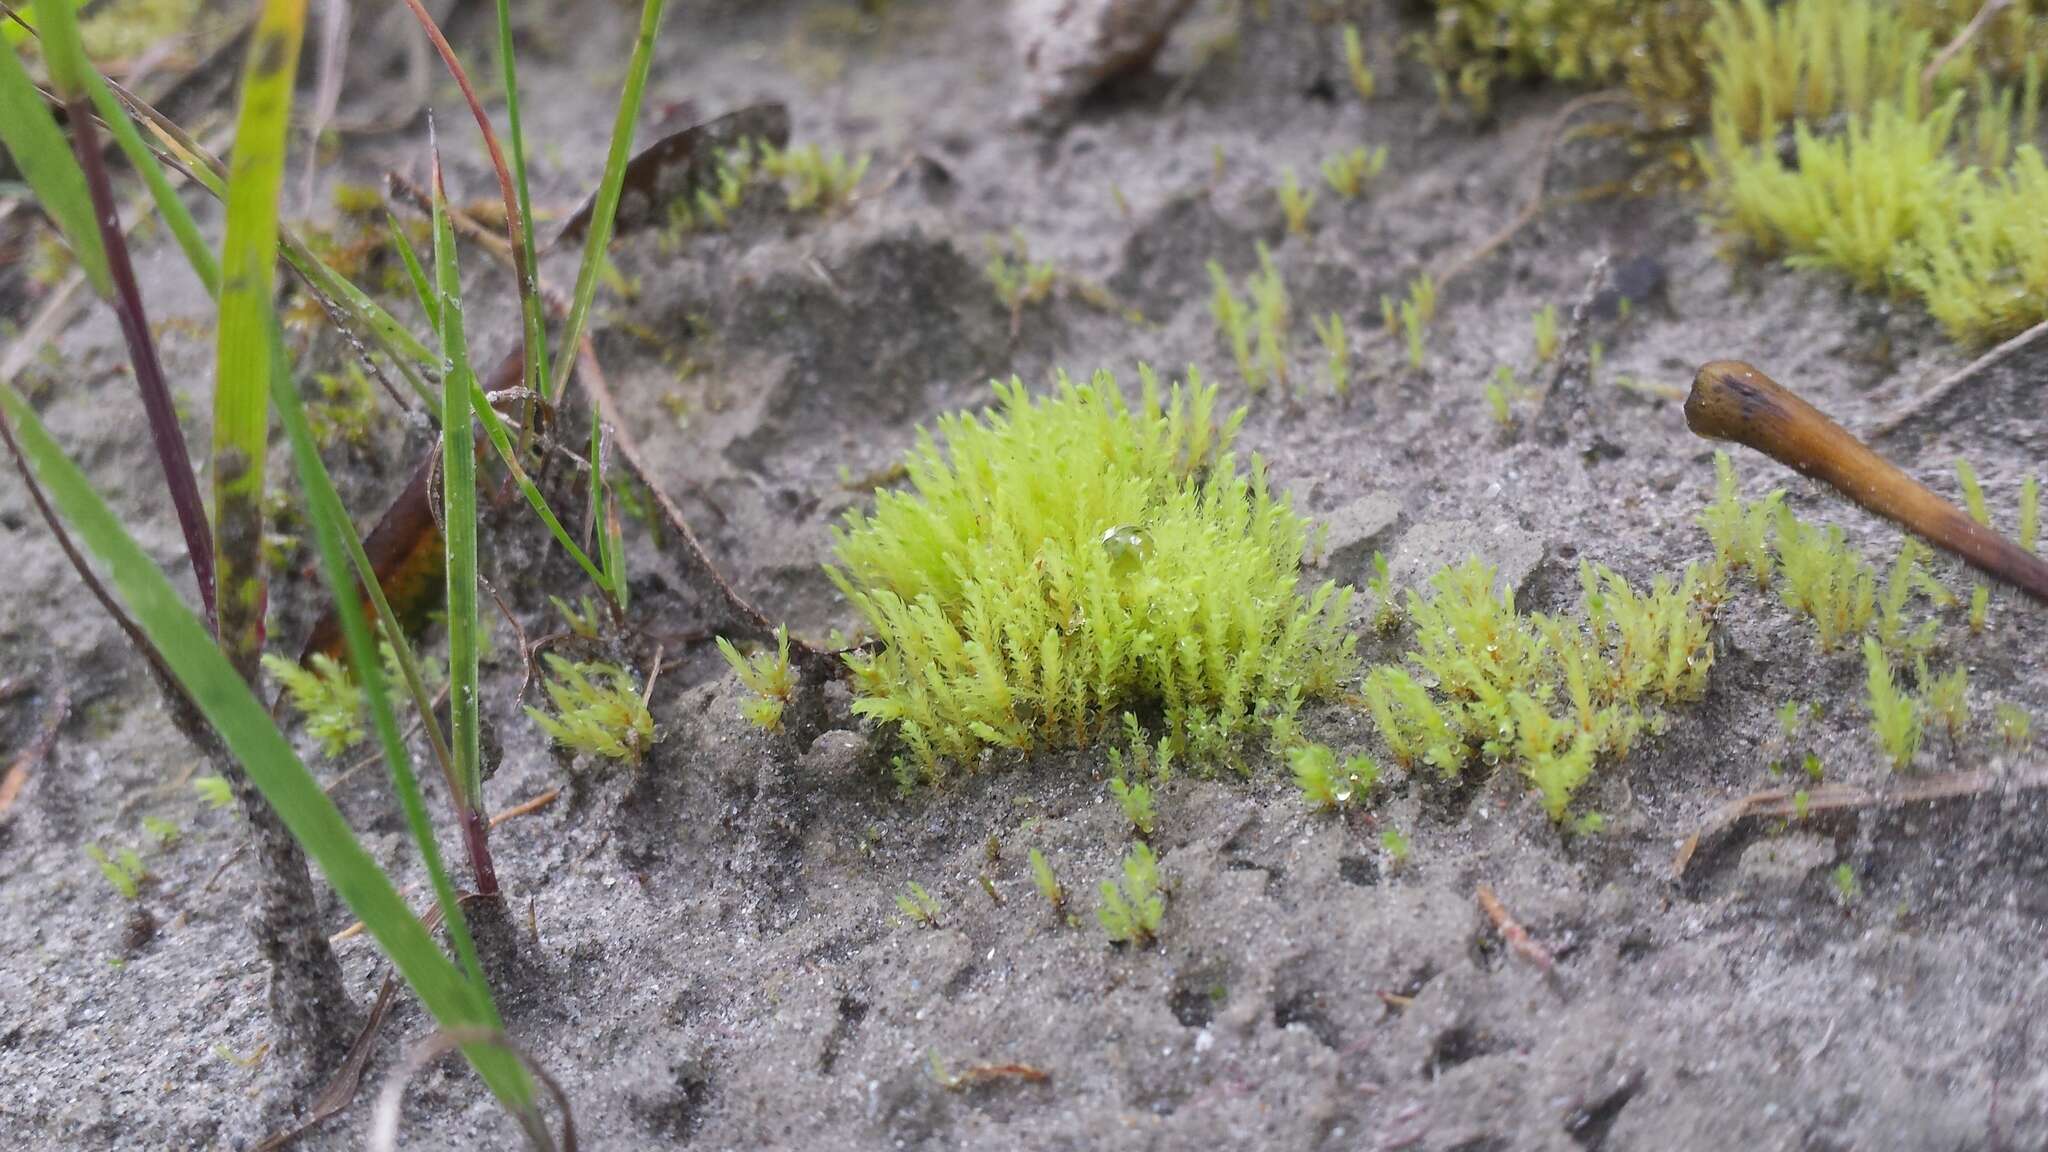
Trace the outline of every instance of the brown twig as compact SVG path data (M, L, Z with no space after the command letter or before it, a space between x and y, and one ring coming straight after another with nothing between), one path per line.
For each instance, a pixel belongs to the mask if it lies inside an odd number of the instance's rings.
M26 784L33 768L45 758L54 746L62 726L69 714L70 700L68 686L60 679L56 685L54 696L46 711L43 723L35 736L11 761L4 775L0 777L0 818L5 818Z
M555 802L560 794L560 788L551 788L525 801L496 813L491 819L491 828L495 829L508 821L538 812Z
M1034 1084L1049 1083L1052 1073L1036 1066L1012 1062L1013 1063L978 1064L963 1069L956 1073L944 1074L934 1070L934 1079L941 1087L952 1091L1004 1080L1014 1080Z
M1759 821L1855 815L1871 810L1883 810L1976 797L1993 791L2026 792L2048 788L2048 768L2037 767L2007 776L1981 770L1950 773L1906 781L1895 787L1879 790L1847 785L1831 785L1809 790L1773 789L1746 795L1719 808L1685 841L1673 859L1673 879L1683 882L1696 861L1714 854L1743 827Z
M1943 68L1977 36L1995 14L2009 5L2012 0L1985 0L1971 20L1926 65L1920 76L1920 97L1922 107L1931 106L1933 85Z
M1497 932L1513 952L1547 976L1554 973L1554 960L1550 953L1513 917L1489 886L1481 884L1476 890L1477 901Z
M308 1109L305 1119L289 1129L271 1136L256 1147L254 1152L278 1152L344 1110L358 1094L370 1056L374 1050L374 1040L388 1016L396 995L397 981L394 974L387 973L362 1028L351 1045L347 1056Z
M1945 398L1964 383L2002 363L2048 334L2048 320L2044 320L2023 332L2006 340L1940 381L1877 426L1872 435L1872 439L1884 439L1899 432L1903 427Z
M773 637L775 627L765 614L740 595L716 568L683 515L647 468L638 446L626 427L586 335L579 350L579 372L602 418L612 428L612 439L628 468L649 493L681 549L686 578L701 579L713 585L735 620L759 638ZM822 680L837 673L830 656L795 636L791 637L792 659L804 669L806 679Z
M1439 290L1511 241L1520 231L1534 221L1550 203L1545 187L1550 166L1572 119L1585 110L1607 104L1626 103L1634 98L1625 90L1611 89L1582 95L1568 102L1555 114L1546 130L1533 178L1533 191L1523 209L1507 224L1467 252L1451 260L1436 273L1434 278Z
M1872 450L1823 413L1749 364L1733 361L1714 361L1701 366L1685 405L1687 424L1696 435L1747 445L1804 475L1823 481L1865 509L1895 522L1958 556L1988 574L2048 603L2048 563L1971 517Z

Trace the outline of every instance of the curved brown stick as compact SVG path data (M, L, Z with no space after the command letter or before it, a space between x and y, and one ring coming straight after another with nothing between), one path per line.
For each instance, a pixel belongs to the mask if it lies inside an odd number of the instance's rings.
M1864 508L1897 523L2000 580L2048 603L2048 563L1981 524L1876 453L1824 414L1747 363L1715 360L1700 367L1685 405L1687 424L1699 436L1745 444L1809 477L1824 481Z

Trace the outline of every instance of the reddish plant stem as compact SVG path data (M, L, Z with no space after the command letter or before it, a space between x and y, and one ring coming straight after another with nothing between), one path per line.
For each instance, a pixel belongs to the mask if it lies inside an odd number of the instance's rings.
M499 886L488 842L490 823L479 804L462 807L464 837L477 885L477 896L494 900L499 894Z

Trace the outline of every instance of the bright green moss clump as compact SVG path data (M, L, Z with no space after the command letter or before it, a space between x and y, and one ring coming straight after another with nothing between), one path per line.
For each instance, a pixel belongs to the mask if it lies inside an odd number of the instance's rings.
M1054 395L1033 399L1018 381L998 386L995 411L942 417L905 461L912 491L879 493L873 515L852 514L836 541L839 567L828 570L881 643L878 653L852 657L861 712L894 727L911 753L903 777L933 780L986 749L1086 745L1127 710L1160 713L1169 747L1180 756L1226 756L1238 737L1279 727L1285 733L1302 699L1327 694L1354 668L1353 640L1344 630L1351 590L1328 583L1307 597L1296 586L1307 526L1268 486L1258 458L1242 473L1228 448L1243 412L1214 423L1215 392L1193 374L1165 400L1152 372L1142 368L1143 400L1130 409L1106 371L1084 386L1062 379Z
M1837 270L1862 289L1919 298L1954 339L1977 346L2010 337L2048 315L2048 236L2038 209L2048 176L2035 140L2046 55L2027 34L2029 22L2003 22L1983 64L1958 56L1929 85L1922 75L1957 15L1934 3L1894 5L1867 0L1804 0L1767 10L1759 0L1718 5L1704 33L1718 58L1712 68L1712 146L1700 146L1722 226L1764 254L1782 256L1791 265ZM1794 146L1789 156L1779 144L1788 129Z

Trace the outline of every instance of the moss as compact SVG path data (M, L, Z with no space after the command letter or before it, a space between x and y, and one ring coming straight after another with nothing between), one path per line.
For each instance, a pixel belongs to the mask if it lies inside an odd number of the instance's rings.
M1367 60L1360 30L1355 24L1345 24L1342 30L1342 40L1348 77L1354 91L1362 101L1370 101L1376 93L1376 77Z
M1292 235L1305 235L1308 230L1308 219L1317 198L1317 192L1312 186L1304 188L1294 168L1286 165L1282 169L1281 182L1275 189L1276 197L1282 210L1287 232Z
M1104 881L1100 887L1101 903L1097 910L1098 921L1113 943L1142 947L1157 939L1163 920L1165 902L1158 875L1156 857L1147 845L1140 843L1133 846L1123 861L1121 882Z
M370 380L356 361L348 361L335 373L315 373L318 392L307 402L307 414L316 438L323 449L342 444L358 448L366 447L377 420L378 404L376 392Z
M1028 245L1021 233L1012 231L1007 247L991 239L988 243L990 258L982 270L1006 309L1014 314L1026 307L1040 303L1049 297L1057 279L1057 270L1051 262L1032 260Z
M1154 374L1141 368L1144 395L1134 411L1105 372L1084 386L1062 378L1054 394L1033 399L1019 382L996 386L996 411L943 417L905 462L912 491L879 493L872 515L851 514L836 539L838 566L829 572L881 643L878 652L851 656L860 711L900 733L918 777L935 780L989 748L1030 749L1088 744L1126 711L1157 712L1167 747L1178 757L1229 757L1238 740L1290 720L1303 699L1330 694L1355 663L1345 623L1351 591L1329 583L1307 596L1296 585L1308 528L1283 499L1272 494L1256 456L1244 471L1227 449L1243 412L1216 424L1215 391L1194 377L1164 398Z
M1378 780L1379 768L1367 755L1359 754L1348 758L1340 765L1335 752L1325 744L1307 743L1289 750L1287 758L1293 780L1304 801L1317 811L1335 811L1363 801Z
M1701 147L1722 228L1796 266L1835 269L1862 289L1918 297L1955 340L1979 346L2012 336L2048 316L2048 229L2042 228L2037 207L2048 193L2048 169L2033 142L2042 94L2042 56L2023 52L2010 68L1976 67L1967 53L1944 69L1930 91L1921 79L1933 43L1945 42L1957 27L1956 15L1940 4L1887 5L1864 0L1808 0L1770 10L1753 1L1719 7L1705 34L1714 51L1711 146ZM1793 155L1782 155L1778 137L1790 126Z
M1371 149L1361 146L1329 156L1323 160L1320 167L1326 183L1340 197L1347 200L1359 198L1386 167L1388 155L1386 145L1381 145Z
M1775 528L1777 553L1781 572L1780 595L1787 607L1813 622L1822 650L1831 651L1862 633L1872 621L1876 598L1876 577L1873 569L1854 548L1849 547L1841 527L1830 525L1823 529L1802 523L1787 507L1778 507Z
M1770 144L1748 145L1731 140L1724 120L1716 120L1716 154L1709 167L1719 183L1724 227L1747 237L1764 253L1784 255L1790 266L1838 270L1862 290L1888 288L1901 249L1919 238L1926 220L1959 218L1962 170L1946 153L1961 102L1960 95L1922 116L1913 97L1904 105L1880 104L1867 114L1852 116L1840 136L1818 136L1803 121L1794 128L1795 157L1788 165Z
M913 881L908 883L905 890L895 896L895 905L909 923L922 927L937 928L940 923L941 905L920 883Z
M1433 576L1428 595L1410 593L1408 613L1415 625L1416 645L1402 666L1386 665L1369 672L1363 691L1367 706L1394 759L1404 767L1425 766L1452 780L1479 763L1514 762L1539 792L1550 818L1562 822L1572 797L1603 757L1624 758L1640 730L1661 724L1661 707L1697 699L1703 693L1713 657L1709 615L1701 603L1698 574L1690 568L1676 585L1661 576L1643 593L1612 571L1583 566L1582 620L1517 614L1510 591L1495 591L1495 570L1474 559Z
M1708 0L1573 0L1437 0L1433 31L1412 41L1433 72L1440 96L1447 102L1457 98L1482 115L1491 110L1494 84L1501 79L1543 78L1586 85L1624 83L1659 126L1685 120L1703 88L1704 58L1697 33L1709 10Z
M1245 386L1256 392L1269 384L1285 384L1289 355L1290 295L1271 258L1270 252L1262 242L1257 249L1260 268L1243 282L1251 303L1239 296L1220 264L1211 260L1207 266L1212 285L1211 313L1219 333L1228 343Z
M723 657L754 696L742 705L743 715L756 726L766 731L779 731L785 710L796 692L797 679L790 662L789 634L786 626L777 626L774 650L744 655L725 637L717 637L716 642Z
M1548 363L1554 359L1559 347L1560 336L1558 307L1550 302L1533 314L1532 329L1536 356L1539 362Z
M1872 715L1872 730L1878 744L1896 771L1904 771L1909 767L1920 746L1923 726L1923 706L1897 687L1888 658L1875 638L1864 637L1863 648L1866 670L1867 703Z
M2031 745L2032 733L2032 718L2026 710L2009 702L1999 702L1994 709L1995 720L2002 743L2013 753L2023 752Z
M300 714L309 734L319 741L323 754L333 757L358 745L367 738L363 692L342 663L324 654L314 654L306 667L277 654L266 654L262 659L263 668L284 687L294 709Z
M556 713L552 716L530 705L525 712L555 743L574 751L636 764L658 740L645 700L628 674L618 666L596 662L576 663L551 653L544 656L551 674L544 687Z
M1423 366L1427 331L1435 316L1437 308L1437 287L1433 277L1426 272L1410 283L1405 298L1398 303L1385 294L1381 296L1382 319L1389 334L1404 336L1410 366L1419 369Z
M1327 372L1332 393L1340 397L1348 396L1350 385L1350 366L1351 352L1349 338L1340 315L1333 311L1326 319L1312 317L1312 324L1325 352Z
M826 152L813 144L784 150L760 144L758 161L761 172L783 183L788 208L794 212L814 211L829 212L849 202L869 166L871 158L866 152L852 158L836 152Z
M142 883L150 878L147 867L133 848L123 847L111 855L95 843L84 846L84 853L91 859L107 882L124 899L131 901L139 899Z
M1029 851L1028 860L1035 886L1057 916L1064 916L1068 898L1067 890L1057 877L1053 869L1041 851L1034 847Z
M1699 522L1715 548L1715 567L1709 582L1719 588L1726 576L1747 568L1751 572L1759 590L1768 590L1775 570L1770 544L1771 532L1784 492L1776 489L1759 502L1747 502L1740 498L1732 462L1725 451L1715 451L1716 499L1700 515Z

